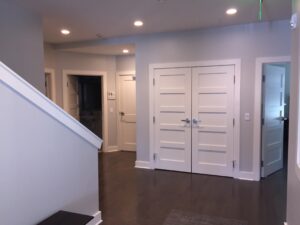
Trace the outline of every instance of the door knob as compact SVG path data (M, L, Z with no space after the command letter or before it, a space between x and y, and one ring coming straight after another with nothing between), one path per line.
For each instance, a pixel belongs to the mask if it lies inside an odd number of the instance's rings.
M182 120L180 121L184 122L188 124L191 122L190 119L186 118L188 119Z
M197 124L203 122L200 120L198 120L194 118L193 121L192 119L193 124Z
M123 112L119 112L120 115L123 116L126 114Z

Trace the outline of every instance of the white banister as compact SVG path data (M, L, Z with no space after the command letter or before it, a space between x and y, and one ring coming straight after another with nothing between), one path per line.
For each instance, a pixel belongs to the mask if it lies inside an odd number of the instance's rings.
M20 95L25 98L37 107L71 130L78 135L97 148L100 149L103 141L88 129L58 106L49 99L43 94L30 84L22 78L0 61L0 82L1 82Z

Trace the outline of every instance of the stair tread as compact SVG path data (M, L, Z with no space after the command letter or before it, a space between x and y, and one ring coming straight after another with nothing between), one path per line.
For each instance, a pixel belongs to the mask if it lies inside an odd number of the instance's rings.
M59 211L43 221L36 225L85 225L94 218L91 216L75 213L64 211Z

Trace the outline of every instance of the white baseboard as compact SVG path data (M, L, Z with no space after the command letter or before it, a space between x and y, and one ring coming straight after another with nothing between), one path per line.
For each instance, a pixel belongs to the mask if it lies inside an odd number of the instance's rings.
M136 161L135 164L135 168L144 169L151 169L151 165L149 161Z
M238 173L238 177L237 178L241 180L255 181L255 176L253 172L241 171Z
M102 223L103 222L102 219L101 211L96 212L93 216L94 217L93 220L92 220L88 223L86 224L89 225L98 225Z
M103 152L118 152L119 151L118 146L108 146L106 150Z

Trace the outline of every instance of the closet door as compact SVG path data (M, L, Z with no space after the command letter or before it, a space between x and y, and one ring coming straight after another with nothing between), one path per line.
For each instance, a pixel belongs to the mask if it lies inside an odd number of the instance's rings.
M192 70L192 154L192 172L196 173L225 176L233 176L233 140L234 96L234 66L213 66L211 67L197 67Z
M191 94L191 68L175 68L173 69L159 69L155 70L155 148L155 167L159 169L171 170L176 171L191 172Z

